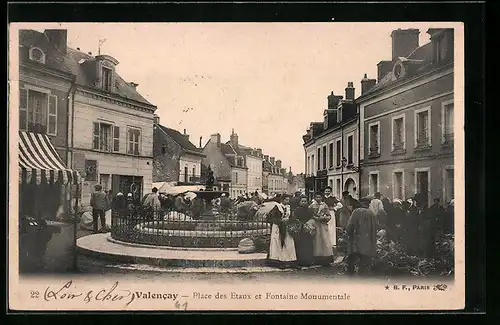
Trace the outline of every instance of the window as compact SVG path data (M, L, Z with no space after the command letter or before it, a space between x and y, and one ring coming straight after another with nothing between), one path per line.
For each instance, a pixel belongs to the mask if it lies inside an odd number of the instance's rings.
M102 186L103 190L105 190L106 191L111 189L110 175L108 174L100 174L100 183Z
M321 148L318 148L317 151L317 169L318 171L321 170Z
M188 168L186 165L184 168L184 182L188 182L189 181Z
M398 150L404 150L405 148L405 120L404 115L399 115L401 116L396 116L392 118L392 149L393 151Z
M20 105L19 126L20 130L37 133L46 133L49 135L57 135L57 118L58 116L57 111L58 99L56 95L51 95L49 91L46 92L38 91L31 89L20 89Z
M29 59L40 63L45 64L45 54L40 48L36 47L31 47L29 50Z
M322 155L323 161L323 169L327 169L327 146L325 146L327 145L323 146L323 157Z
M392 186L393 190L393 198L404 199L405 199L404 194L404 178L403 170L394 170L393 173L393 182Z
M340 192L342 192L341 189L341 180L337 178L336 183L336 189L337 197L339 197L340 198L342 193Z
M452 143L454 139L454 103L452 99L448 101L444 101L442 104L442 143L447 144Z
M306 171L307 175L310 175L311 174L310 167L310 161L311 159L310 158L312 157L308 156L307 157Z
M348 156L347 161L348 159L348 164L353 164L353 137L354 136L350 135L347 140L348 150Z
M108 123L98 122L94 122L93 135L93 149L97 150L108 151L112 151L112 139L113 141L112 132L112 125Z
M329 181L329 187L331 187L333 192L333 180L331 178Z
M369 187L370 195L374 195L377 192L379 192L379 172L377 171L373 172L370 172L369 183Z
M109 68L103 67L102 68L102 82L103 90L107 92L110 92L112 88L112 76L113 70Z
M141 133L140 129L133 128L129 128L128 131L128 154L135 155L140 155L139 146L140 148L140 137Z
M317 166L315 165L314 164L314 155L311 155L311 175L314 175L314 166Z
M444 202L450 202L453 198L454 200L454 168L452 167L446 167L444 170L443 191L443 198Z
M195 177L196 175L196 169L194 166L192 169L192 176Z
M370 137L368 139L368 143L370 152L370 155L379 154L380 154L380 144L379 146L380 140L380 122L371 123L368 127L370 133Z
M162 146L161 150L162 154L166 154L166 145L162 145Z
M334 163L334 158L333 158L334 156L333 151L334 151L333 147L333 143L330 143L329 146L329 167L332 168Z
M336 165L337 167L341 165L341 140L337 140L336 143Z
M428 201L423 203L427 206L430 200L430 185L431 181L430 168L416 168L415 171L415 194L424 194L424 198Z
M415 147L426 147L431 145L430 120L430 107L425 108L421 109L415 111Z
M239 184L238 179L238 173L236 172L234 173L235 179L235 184Z
M118 152L120 149L120 145L119 141L120 137L120 129L118 126L114 126L113 139L113 151Z

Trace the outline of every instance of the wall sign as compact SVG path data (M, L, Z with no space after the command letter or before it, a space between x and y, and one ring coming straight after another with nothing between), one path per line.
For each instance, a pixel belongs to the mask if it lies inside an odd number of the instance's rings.
M97 160L85 160L85 180L88 181L97 181Z

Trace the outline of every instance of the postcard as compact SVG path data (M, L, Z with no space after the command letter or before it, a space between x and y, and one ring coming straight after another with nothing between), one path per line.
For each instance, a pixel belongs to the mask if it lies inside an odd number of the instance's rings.
M9 309L32 311L256 311L461 310L465 305L464 74L464 24L449 22L310 23L53 23L11 23L9 30L9 297Z

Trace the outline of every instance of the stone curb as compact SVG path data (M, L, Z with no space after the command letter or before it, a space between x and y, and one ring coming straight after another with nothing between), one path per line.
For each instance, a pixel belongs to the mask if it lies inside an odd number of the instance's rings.
M80 254L114 263L131 264L140 264L163 267L199 268L233 268L256 267L262 267L266 266L266 258L248 259L204 259L172 258L157 256L159 257L146 257L120 254L120 253L105 252L101 251L97 248L89 248L77 243L77 252ZM145 248L137 247L137 249L143 249Z

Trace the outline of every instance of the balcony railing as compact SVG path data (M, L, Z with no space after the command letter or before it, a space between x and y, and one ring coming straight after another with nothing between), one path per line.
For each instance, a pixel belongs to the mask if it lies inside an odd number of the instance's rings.
M369 149L369 157L372 158L376 158L380 156L379 149L380 149L377 143L376 145L372 145Z
M425 148L430 147L429 142L429 137L426 135L420 135L417 139L417 148Z

